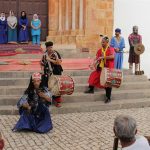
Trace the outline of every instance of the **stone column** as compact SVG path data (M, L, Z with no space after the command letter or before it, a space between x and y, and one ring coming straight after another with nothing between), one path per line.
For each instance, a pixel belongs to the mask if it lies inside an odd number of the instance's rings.
M61 0L58 0L58 6L59 16L59 20L58 18L59 22L58 32L59 30L59 32L62 31L62 11L61 4Z
M83 0L80 0L79 9L79 29L82 30L83 30Z
M68 13L69 13L68 0L66 0L66 6L65 19L66 17L65 22L65 28L67 32L69 29L69 21L68 16L69 18Z
M75 16L76 13L76 0L72 0L72 30L75 30L75 25L76 19L75 21L76 15Z

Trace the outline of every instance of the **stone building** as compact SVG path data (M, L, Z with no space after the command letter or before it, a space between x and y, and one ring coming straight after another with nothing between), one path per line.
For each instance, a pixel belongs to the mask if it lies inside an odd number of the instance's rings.
M58 44L74 44L78 47L94 49L99 46L99 35L104 34L110 36L112 35L113 23L113 12L114 0L22 0L1 0L0 10L8 13L11 9L15 11L15 14L19 17L21 11L25 10L27 13L29 19L31 20L33 14L35 13L39 14L40 18L42 22L42 40L51 40Z

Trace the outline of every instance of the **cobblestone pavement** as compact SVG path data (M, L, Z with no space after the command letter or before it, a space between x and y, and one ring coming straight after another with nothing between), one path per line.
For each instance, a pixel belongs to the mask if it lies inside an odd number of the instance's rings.
M13 133L11 130L16 122L20 116L0 116L1 125L1 129L3 136L5 140L5 150L112 150L113 140L114 135L112 130L113 128L113 122L116 115L123 114L128 114L132 116L137 120L138 126L138 133L145 135L150 135L150 108L140 108L136 109L131 109L119 110L107 111L93 112L85 113L63 114L53 115L52 118L54 127L52 131L47 134L40 134L28 132L28 133L23 132L17 133Z

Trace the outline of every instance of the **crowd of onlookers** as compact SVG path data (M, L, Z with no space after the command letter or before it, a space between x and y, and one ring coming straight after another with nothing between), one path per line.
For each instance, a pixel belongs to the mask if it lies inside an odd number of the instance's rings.
M30 25L29 24L29 20L28 19L25 11L22 11L21 14L20 18L18 20L17 18L12 10L11 9L8 18L3 11L0 15L0 44L13 43L28 43L29 39L29 27L30 26L31 26L31 30L32 42L34 44L38 44L39 46L40 42L41 26L41 21L39 19L37 14L34 14Z

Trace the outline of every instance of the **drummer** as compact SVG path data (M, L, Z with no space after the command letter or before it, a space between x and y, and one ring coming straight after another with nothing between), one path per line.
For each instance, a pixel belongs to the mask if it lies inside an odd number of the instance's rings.
M46 50L42 58L41 63L41 68L44 73L44 81L43 81L45 86L48 87L48 82L49 76L54 75L61 75L63 71L61 64L62 61L61 58L60 54L57 51L53 50L53 42L49 41L45 43L46 49ZM61 107L61 104L62 100L61 96L53 96L53 100L54 100L56 108L57 107Z
M100 84L100 76L102 68L106 67L109 68L114 68L114 48L110 47L109 44L109 38L106 36L105 35L102 39L101 43L102 47L103 48L100 48L97 52L95 60L95 64L97 64L96 66L96 70L92 72L89 78L89 82L88 80L89 85L88 90L85 91L85 93L92 93L93 95L94 91L94 87L101 88L105 88L106 94L106 96L105 103L109 103L111 100L111 94L112 88L110 87L104 87L101 85Z

